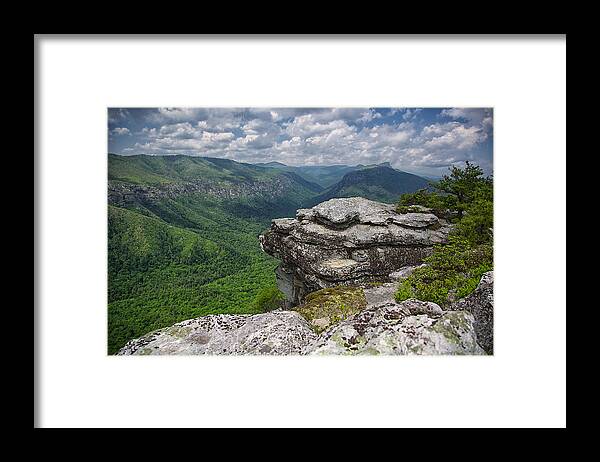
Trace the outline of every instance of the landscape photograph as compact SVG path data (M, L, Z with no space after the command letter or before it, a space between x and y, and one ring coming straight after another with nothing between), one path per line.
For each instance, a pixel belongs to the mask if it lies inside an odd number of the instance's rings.
M283 108L111 107L107 109L108 165L107 194L108 295L107 318L107 355L494 355L493 252L493 109L484 107Z

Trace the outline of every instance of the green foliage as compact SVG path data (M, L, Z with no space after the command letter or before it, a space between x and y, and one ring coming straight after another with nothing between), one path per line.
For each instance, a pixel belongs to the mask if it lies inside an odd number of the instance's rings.
M434 187L440 191L456 196L460 203L468 202L476 186L482 181L483 171L480 167L467 161L464 168L451 166L449 175L445 175L437 182L433 183Z
M281 307L284 299L284 294L276 287L272 286L270 287L266 287L259 291L254 300L253 305L254 311L259 312L265 313L276 309Z
M481 277L484 273L493 269L492 231L493 227L493 182L491 178L484 178L480 167L467 162L465 168L452 167L451 172L434 185L443 195L421 191L411 195L403 195L397 207L404 210L410 205L420 205L434 209L449 208L459 211L458 219L450 236L448 244L435 246L432 255L425 259L426 266L417 269L399 285L396 295L398 301L414 298L426 301L431 301L444 306L471 293L477 286Z
M161 185L171 183L180 183L194 180L199 178L224 181L233 181L271 178L280 174L276 170L263 168L249 164L239 163L226 159L186 156L182 155L166 156L149 156L145 155L123 156L108 154L108 180L113 181L120 181L129 183L149 185Z
M436 192L431 192L424 188L412 193L403 194L400 198L397 205L397 211L400 213L408 213L414 211L411 207L416 205L426 207L432 209L434 213L444 212L447 210L455 209L457 202L455 196L449 195L442 195Z
M462 218L463 213L466 209L477 197L491 200L491 197L486 196L492 192L492 178L483 178L483 170L478 166L467 161L464 168L452 166L449 175L444 175L444 177L437 182L433 182L432 186L443 193L454 197L456 201L453 208L458 211L459 218Z
M253 314L259 312L254 304L256 296L262 289L275 286L274 270L278 262L261 251L256 236L267 227L269 220L236 216L224 203L204 197L192 195L140 204L133 204L131 209L109 206L108 217L109 272L108 277L108 353L113 354L129 340L186 319L205 315L222 313Z
M480 244L492 241L493 215L493 201L482 198L478 198L468 205L462 218L456 225L456 232L460 235L464 237L473 244Z
M418 268L400 284L395 299L400 302L409 298L415 298L426 301L431 301L442 306L449 305L452 297L459 298L466 296L475 289L482 275L493 268L493 253L491 244L483 244L473 247L466 238L456 235L451 235L448 244L435 246L433 254L424 260L427 266Z

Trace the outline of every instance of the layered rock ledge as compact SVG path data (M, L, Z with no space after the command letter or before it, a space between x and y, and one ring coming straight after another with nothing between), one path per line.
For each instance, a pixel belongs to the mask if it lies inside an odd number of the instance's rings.
M286 295L288 308L301 304L308 293L321 289L341 285L355 285L372 281L385 282L390 280L390 274L409 266L418 264L431 253L434 245L446 242L450 227L448 222L429 212L397 213L393 205L376 202L359 197L330 199L311 208L298 210L295 218L285 218L273 220L271 228L259 237L262 250L282 261L276 271L278 287Z

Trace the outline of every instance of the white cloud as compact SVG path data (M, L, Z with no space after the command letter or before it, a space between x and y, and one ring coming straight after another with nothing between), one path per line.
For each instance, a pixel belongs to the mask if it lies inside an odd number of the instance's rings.
M125 127L117 127L110 131L114 135L120 136L127 135L131 135L131 133L129 129Z
M130 115L129 111L127 109L123 108L109 108L108 111L108 122L111 123L118 123L119 121L126 120Z
M441 111L440 116L447 117L460 120L460 119L465 120L470 124L478 126L487 133L492 129L493 123L493 112L491 108L453 108Z
M122 147L119 152L155 154L183 154L232 158L239 161L256 162L278 161L291 165L322 164L363 164L387 162L398 168L437 169L482 155L481 146L491 135L492 111L485 109L448 109L431 113L429 109L396 109L380 112L374 109L360 108L315 109L273 108L230 109L161 108L142 117L147 126L137 128L130 145ZM491 169L491 151L486 158ZM389 116L395 116L391 123Z

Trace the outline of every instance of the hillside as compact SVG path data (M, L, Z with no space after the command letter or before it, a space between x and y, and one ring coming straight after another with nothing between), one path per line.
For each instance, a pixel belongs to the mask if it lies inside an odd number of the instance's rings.
M272 218L289 216L315 196L315 187L293 173L221 159L180 156L125 156L108 155L108 221L109 239L108 298L109 353L113 354L129 340L153 330L191 317L219 313L254 313L253 301L261 289L275 286L274 270L276 261L260 251L257 237L269 224Z
M204 179L231 181L252 180L271 178L278 174L277 170L237 162L226 159L202 157L194 157L182 155L164 156L152 156L146 155L124 156L108 154L108 181L121 181L138 184L153 185L161 185L175 183L182 183Z
M188 203L196 201L202 202L208 199L237 216L258 219L266 223L270 218L289 215L323 189L311 183L294 173L272 168L241 163L226 159L180 156L120 156L108 154L109 204L128 208L143 209L151 212L156 203L172 199L180 201L185 197Z
M429 180L421 177L394 169L387 165L382 164L373 167L369 167L347 173L341 180L326 191L313 199L312 204L316 204L329 199L339 197L353 197L358 196L373 200L390 203L395 203L401 194L415 192L416 190L429 187Z

